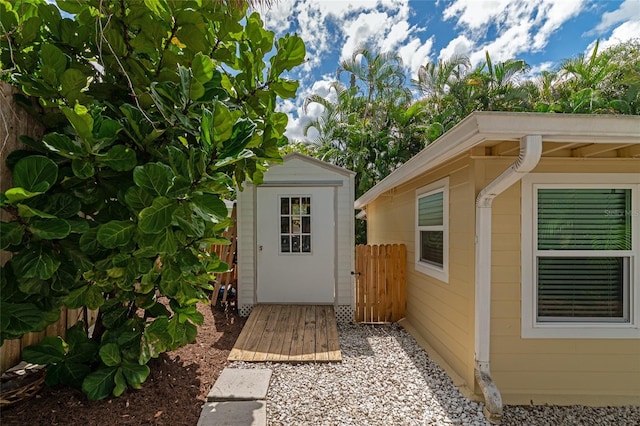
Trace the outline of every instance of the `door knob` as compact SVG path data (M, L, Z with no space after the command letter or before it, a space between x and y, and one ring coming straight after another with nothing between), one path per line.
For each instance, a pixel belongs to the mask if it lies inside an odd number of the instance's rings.
M263 250L263 246L261 245L259 245L259 251L262 251Z

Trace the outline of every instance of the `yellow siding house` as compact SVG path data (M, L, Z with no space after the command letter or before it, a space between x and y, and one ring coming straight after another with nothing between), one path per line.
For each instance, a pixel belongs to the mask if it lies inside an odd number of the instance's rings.
M488 419L498 421L504 404L640 405L640 116L581 115L491 112L475 112L355 201L355 207L366 212L369 244L404 243L407 247L407 314L403 324L469 395L484 399Z

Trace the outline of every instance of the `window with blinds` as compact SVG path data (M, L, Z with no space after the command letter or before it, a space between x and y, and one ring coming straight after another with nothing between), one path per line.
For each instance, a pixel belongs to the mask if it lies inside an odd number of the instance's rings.
M629 295L632 246L631 189L586 188L582 189L550 188L538 188L537 193L537 248L536 253L537 321L542 322L594 321L601 322L629 322Z
M444 266L444 230L443 209L444 205L443 201L444 197L443 190L418 198L418 226L420 237L420 260L441 268Z

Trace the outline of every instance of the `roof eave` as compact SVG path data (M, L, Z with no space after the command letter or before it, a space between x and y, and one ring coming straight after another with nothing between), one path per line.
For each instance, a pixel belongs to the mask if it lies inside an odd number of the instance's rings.
M417 154L356 200L353 207L361 209L387 191L431 169L487 140L518 140L525 135L541 135L544 142L572 142L625 143L640 144L640 116L560 114L509 112L474 112L467 117L450 130Z

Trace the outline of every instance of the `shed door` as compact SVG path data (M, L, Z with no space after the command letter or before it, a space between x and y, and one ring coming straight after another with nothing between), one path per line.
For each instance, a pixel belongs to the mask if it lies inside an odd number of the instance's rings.
M286 188L262 187L257 190L257 287L257 303L282 303L321 304L334 302L335 273L334 268L335 240L335 227L334 189L330 187Z

